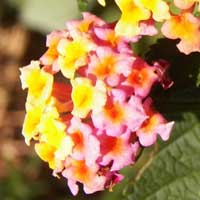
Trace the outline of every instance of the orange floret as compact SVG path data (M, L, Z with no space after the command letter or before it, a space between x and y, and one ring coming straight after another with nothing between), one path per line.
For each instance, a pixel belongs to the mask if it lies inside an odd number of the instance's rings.
M182 13L181 15L170 17L172 18L168 20L163 24L162 29L161 28L163 34L167 37L171 39L181 39L177 46L180 51L186 54L190 54L192 52L196 52L194 51L200 52L200 19L199 19L195 17L190 13L186 12L187 13Z

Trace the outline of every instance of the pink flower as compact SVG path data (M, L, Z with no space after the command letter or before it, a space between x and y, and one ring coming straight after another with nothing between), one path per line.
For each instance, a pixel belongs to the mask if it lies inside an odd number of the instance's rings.
M83 160L78 160L70 159L72 160L68 161L67 165L62 173L62 175L68 179L68 185L73 195L76 195L78 192L78 187L77 182L79 182L83 184L83 188L86 194L87 193L88 194L103 190L106 181L106 177L105 176L101 176L98 174L99 168L100 167L96 164L91 165L87 166L86 162Z
M128 85L132 87L135 95L140 97L142 98L146 97L149 93L153 85L158 79L159 78L155 72L155 68L150 66L142 60L139 57L134 63L132 69L132 70L124 84L124 85Z
M82 14L83 16L83 20L73 20L66 23L67 28L72 36L75 37L78 35L85 35L90 36L90 34L89 33L94 26L101 26L106 25L106 22L96 16L92 14L87 12L83 12Z
M152 110L151 106L152 102L152 100L151 99L147 99L145 103L146 111L149 116L149 117L143 124L140 129L136 131L136 133L139 139L140 144L144 146L149 146L156 142L157 138L157 135L161 135L160 136L164 141L168 140L172 129L174 124L174 122L171 122L167 123L167 122L162 115Z
M105 130L107 135L112 136L118 136L122 134L126 129L128 129L132 131L136 131L141 125L146 118L146 116L143 110L141 102L136 98L138 97L131 96L129 101L128 102L122 101L121 102L116 100L111 99L111 102L107 103L107 104L100 113L96 114L93 113L92 116L93 123L95 127L101 130Z
M107 47L97 47L96 52L96 54L92 55L90 58L90 62L88 66L88 73L94 74L98 79L105 80L109 86L115 86L119 84L121 76L128 76L129 73L130 75L132 65L135 58L125 54L121 53L120 54L113 51L111 48Z
M87 166L89 166L95 163L97 159L100 155L100 144L96 137L92 134L92 129L88 124L82 123L80 119L75 117L71 119L71 124L67 130L67 131L70 135L74 143L73 153L72 156L74 159L81 160L85 159Z
M117 51L117 52L124 53L133 54L132 50L131 49L128 40L129 42L129 40L116 34L116 33L113 28L111 24L110 23L110 27L104 27L106 26L100 27L95 27L94 30L95 35L99 41L98 42L97 40L98 44L102 44L111 48L111 47Z
M136 133L139 138L140 143L144 146L149 146L156 142L157 138L157 135L160 135L163 140L165 141L169 139L170 133L172 128L174 124L174 122L167 123L164 119L160 114L156 114L152 116L151 116L144 124L141 129L139 129Z
M194 16L190 13L189 12L185 12L181 14L176 16L173 16L163 24L161 30L164 36L171 39L179 39L181 40L178 44L177 46L180 51L188 55L192 52L196 52L194 51L200 52L200 36L199 38L200 32L200 19Z
M106 166L112 163L111 166L110 170L112 171L116 171L121 169L124 167L134 163L134 160L137 153L139 147L139 143L137 142L134 144L130 143L130 139L131 133L130 131L126 131L126 132L121 134L120 136L116 137L109 136L104 133L99 136L101 152L102 154L102 161L99 163L103 166Z

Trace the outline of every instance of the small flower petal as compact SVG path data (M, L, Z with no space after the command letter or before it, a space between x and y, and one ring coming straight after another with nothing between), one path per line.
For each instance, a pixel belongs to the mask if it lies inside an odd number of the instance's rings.
M106 101L106 91L105 84L101 81L97 81L96 86L93 86L90 80L86 78L77 78L71 82L73 87L72 92L72 99L74 106L72 113L76 116L81 118L85 118L90 111L92 110L95 112L99 112L104 105Z
M40 70L40 66L39 62L35 61L32 61L30 65L27 66L20 69L21 73L20 80L21 78L22 88L24 89L28 88L28 90L27 103L39 105L39 104L43 104L47 101L50 96L52 91L53 81L53 76L50 74L41 69Z
M191 13L186 12L182 14L177 16L173 16L168 20L164 23L161 30L163 34L167 37L171 39L181 39L177 46L180 51L188 55L189 54L192 52L196 52L194 51L200 52L200 37L198 37L200 34L200 19L197 18L192 15ZM187 29L185 28L186 26L187 28Z
M116 25L115 30L118 35L122 35L127 37L130 38L140 34L139 22L143 20L145 20L149 19L150 15L150 11L143 7L139 6L132 0L116 0L116 2L122 13L121 17L117 24Z

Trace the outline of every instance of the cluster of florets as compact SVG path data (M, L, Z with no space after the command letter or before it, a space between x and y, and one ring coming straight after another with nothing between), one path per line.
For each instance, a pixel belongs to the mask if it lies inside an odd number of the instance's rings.
M108 24L90 13L83 13L83 20L71 21L66 24L67 30L53 32L47 36L47 50L39 61L32 61L30 65L21 68L21 80L23 89L29 88L26 103L26 114L23 129L23 134L28 145L34 139L35 150L40 157L49 164L55 176L62 176L66 178L70 189L75 196L78 192L78 183L82 183L85 193L92 193L107 188L111 189L116 184L121 181L123 177L119 172L124 167L134 163L140 149L155 144L158 135L164 140L168 140L174 122L167 122L152 106L152 100L148 96L154 83L159 82L165 85L165 72L167 64L163 62L156 62L150 65L133 53L126 38L116 35L114 24Z
M189 54L196 51L200 53L200 19L193 14L200 12L200 0L172 0L174 1L158 0L115 0L115 2L119 8L122 14L119 20L116 25L115 30L118 35L122 35L130 39L142 34L142 24L147 23L151 23L153 27L155 22L159 22L163 23L161 29L162 34L166 37L170 39L180 39L180 41L177 45L178 49L185 54ZM105 0L97 0L101 5L105 6ZM172 12L174 7L176 8L176 12Z

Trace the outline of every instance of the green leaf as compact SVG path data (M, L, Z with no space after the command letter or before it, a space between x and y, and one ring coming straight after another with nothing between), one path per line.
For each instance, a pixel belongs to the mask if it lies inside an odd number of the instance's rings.
M86 11L88 8L88 1L86 0L77 0L78 6L80 11Z
M200 152L200 121L194 114L188 113L183 115L183 119L176 124L171 136L170 140L166 143L157 143L157 148L152 152L147 161L143 165L139 171L139 176L136 176L128 186L126 194L127 198L131 200L195 200L200 199L200 158L199 160Z
M200 85L200 69L199 67L199 72L197 76L196 86L199 87Z
M200 17L199 4L200 3L195 3L195 5L193 13L196 17Z

